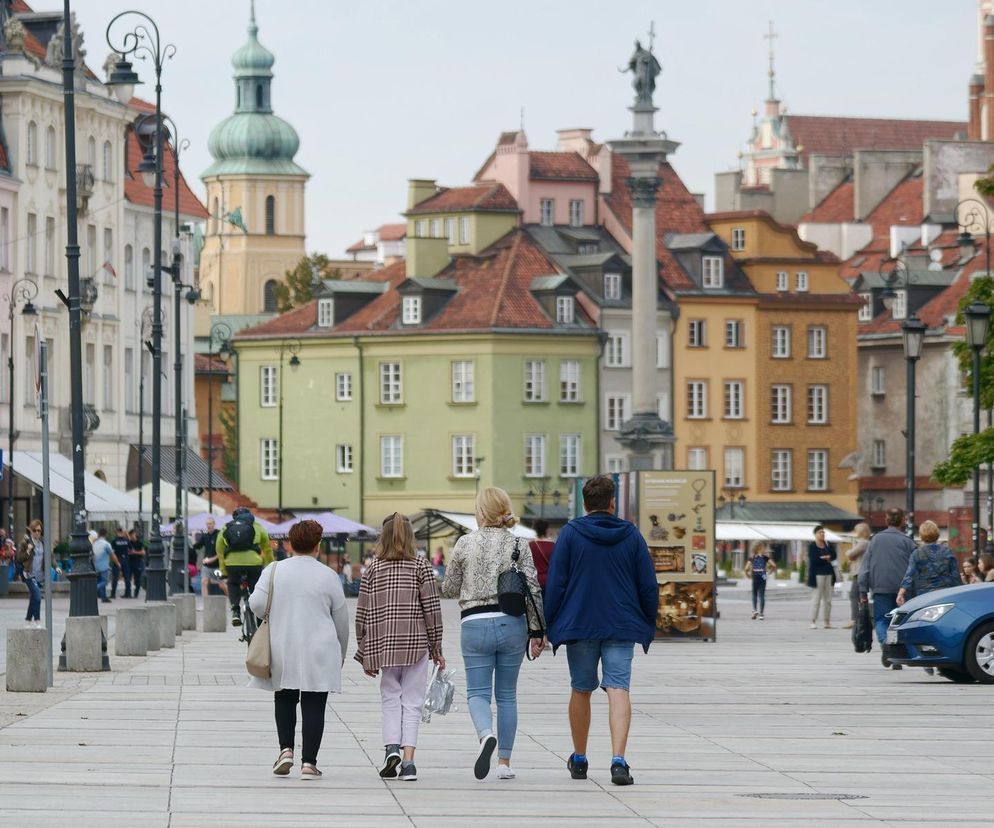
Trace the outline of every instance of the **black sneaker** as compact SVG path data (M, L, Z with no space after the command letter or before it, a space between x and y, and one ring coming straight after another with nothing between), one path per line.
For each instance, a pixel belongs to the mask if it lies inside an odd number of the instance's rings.
M240 613L237 609L233 609L231 623L233 627L238 627L242 626L242 621Z
M394 744L392 745L387 745L385 749L385 756L384 761L379 771L380 778L394 778L398 777L397 768L401 761L400 745Z
M626 763L616 763L611 765L611 783L622 786L632 785L634 780L630 773L630 766Z
M587 776L589 764L587 760L575 761L575 752L567 759L567 766L573 779L587 779Z
M474 775L479 780L486 778L490 771L492 755L497 746L497 740L495 736L491 734L484 737L480 742L480 749L474 767Z
M417 781L417 772L415 764L412 762L407 762L402 764L399 776L399 781Z

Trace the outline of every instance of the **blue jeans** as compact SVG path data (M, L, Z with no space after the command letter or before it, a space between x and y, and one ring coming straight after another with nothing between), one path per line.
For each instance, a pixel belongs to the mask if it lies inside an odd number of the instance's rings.
M896 594L886 593L878 593L874 592L872 601L874 625L875 631L879 643L884 645L886 637L886 631L890 621L886 614L897 607L896 600Z
M35 620L40 621L40 612L42 596L41 586L36 578L29 575L25 575L24 580L29 592L29 599L26 617L27 621Z
M97 577L97 581L96 585L98 597L99 599L103 600L107 598L106 592L106 588L109 578L109 570L98 570L96 573Z
M469 711L479 738L493 732L493 712L491 708L491 696L496 696L498 753L499 758L509 759L513 748L517 726L516 684L528 642L526 617L503 616L495 618L471 619L461 624L461 648L466 672L467 700Z

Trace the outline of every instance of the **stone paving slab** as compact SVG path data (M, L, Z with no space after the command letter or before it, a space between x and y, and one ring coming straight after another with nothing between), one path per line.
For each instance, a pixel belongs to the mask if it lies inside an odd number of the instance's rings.
M0 801L0 824L15 826L214 828L265 826L408 826L477 828L543 826L739 826L988 825L994 767L994 743L981 728L993 688L955 685L915 670L881 670L877 654L856 655L845 630L807 630L805 600L779 600L762 623L749 620L748 604L724 597L717 643L661 642L635 660L632 733L627 752L637 784L625 790L610 786L606 699L594 694L590 780L570 781L563 764L570 749L565 705L569 691L564 653L523 666L519 688L519 731L513 759L518 779L476 781L470 773L477 747L463 697L456 712L421 727L418 783L384 782L374 772L382 753L378 687L348 658L341 695L330 699L321 762L327 776L316 782L276 778L269 772L276 752L272 696L245 688L244 647L233 634L184 634L175 647L140 659L112 658L112 673L56 676L56 688L45 694L0 694ZM463 690L457 607L444 601L446 651ZM753 799L757 792L782 798Z

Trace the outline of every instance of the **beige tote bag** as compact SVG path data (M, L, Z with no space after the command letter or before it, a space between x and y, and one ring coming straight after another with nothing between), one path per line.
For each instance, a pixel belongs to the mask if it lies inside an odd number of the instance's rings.
M262 679L271 679L271 646L269 620L270 612L274 591L276 563L274 563L271 576L265 612L257 630L253 636L247 650L246 665L247 672L252 676Z

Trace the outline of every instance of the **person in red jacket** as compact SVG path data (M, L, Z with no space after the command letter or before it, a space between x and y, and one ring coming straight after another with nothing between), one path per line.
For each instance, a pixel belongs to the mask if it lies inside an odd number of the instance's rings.
M542 589L544 595L548 570L552 553L555 543L548 538L549 523L543 519L535 520L533 527L538 537L529 544L536 570L538 583Z

